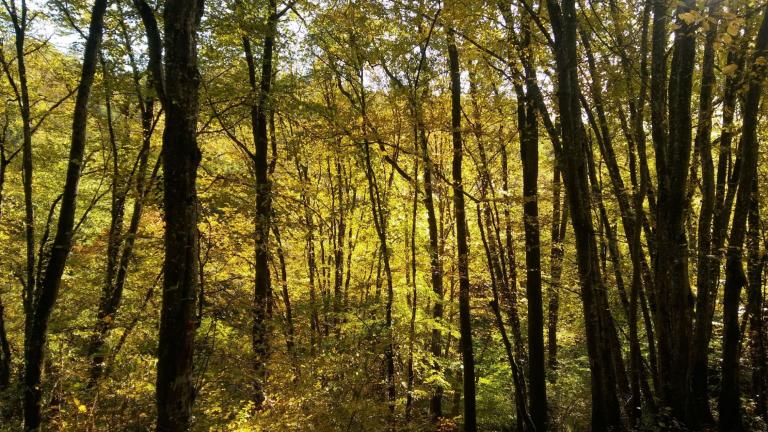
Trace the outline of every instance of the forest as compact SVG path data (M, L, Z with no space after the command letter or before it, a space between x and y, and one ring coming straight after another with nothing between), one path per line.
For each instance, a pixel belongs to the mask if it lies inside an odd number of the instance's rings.
M768 159L768 80L768 1L755 0L0 0L0 431L98 431L389 432L768 431L768 309L765 274L768 253Z

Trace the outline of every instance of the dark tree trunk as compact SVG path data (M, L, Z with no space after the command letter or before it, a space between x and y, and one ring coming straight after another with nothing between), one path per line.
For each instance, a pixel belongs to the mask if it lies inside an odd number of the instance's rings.
M165 217L165 248L163 292L158 349L158 363L156 393L158 417L156 430L164 432L187 431L190 426L192 405L195 397L192 377L195 331L197 327L196 311L199 277L198 248L198 205L196 185L197 170L201 157L197 142L198 99L200 79L197 67L197 32L203 11L203 0L170 0L165 3L163 16L165 24L164 43L165 51L164 80L157 78L163 75L156 69L153 74L165 111L165 124L162 155L164 197L163 202ZM141 16L147 28L150 49L156 53L150 57L150 65L160 68L160 41L151 11Z
M22 280L22 300L24 312L25 335L29 334L33 320L35 291L37 286L36 276L35 223L33 196L33 171L32 132L28 84L26 70L26 34L28 25L31 20L28 16L28 8L26 2L22 2L18 9L15 1L3 3L6 12L10 18L13 26L15 41L15 58L18 76L18 84L12 75L9 64L2 58L4 72L12 89L21 114L22 126L22 182L24 201L24 228L26 253L25 276Z
M395 428L394 415L396 400L395 365L395 340L393 332L393 318L394 284L391 266L391 252L388 242L388 216L386 190L382 191L373 168L371 152L371 143L368 136L370 132L363 69L363 62L361 58L356 58L355 71L357 83L360 87L357 98L347 91L339 84L340 89L353 105L358 105L361 117L360 131L362 136L362 145L364 169L367 182L375 231L379 240L380 262L381 267L377 268L376 303L380 300L381 284L380 271L383 269L386 284L385 325L387 341L384 348L385 368L386 399L390 415L390 429ZM390 185L393 177L389 176Z
M471 327L470 288L468 269L467 223L465 213L464 192L462 180L462 158L463 154L461 126L461 88L458 52L453 37L453 30L449 29L449 40L448 44L449 66L451 81L451 107L453 151L452 173L458 261L459 289L460 340L463 368L464 420L464 432L473 432L477 431L475 377Z
M517 426L519 430L534 429L528 407L527 384L524 372L520 365L523 349L521 337L515 341L517 346L513 349L508 336L506 327L502 318L498 293L507 293L508 315L512 313L516 314L516 308L510 300L512 291L509 286L510 280L506 272L505 252L499 227L500 223L498 211L495 205L497 198L494 192L492 178L484 142L484 137L477 94L477 84L474 73L470 72L470 94L473 111L473 130L475 134L480 164L476 167L480 177L480 187L482 204L478 204L478 224L489 270L493 298L491 308L496 318L496 324L504 344L513 378ZM507 169L506 143L502 141L501 149L502 155L502 171ZM507 218L508 238L511 242L511 228ZM518 114L522 110L524 115L525 105L518 104ZM503 180L505 189L509 184L505 172ZM520 86L516 86L516 91L520 90Z
M131 177L122 188L117 179L120 175L117 163L117 147L113 144L114 151L111 220L108 240L107 261L105 279L93 334L89 343L87 354L91 362L89 382L88 386L94 386L102 374L107 354L105 348L106 339L114 326L115 316L120 306L130 263L133 256L133 248L141 220L146 192L148 190L147 179L148 162L154 125L154 97L144 97L138 79L136 78L136 93L141 114L142 142L137 161L138 169L135 173L135 198L130 222L126 232L122 233L123 212L130 186ZM112 122L109 96L107 102L108 122ZM138 77L139 73L132 59L133 75ZM109 133L114 143L114 132ZM149 180L150 186L154 179L154 175Z
M528 316L528 347L529 361L528 368L530 413L537 431L547 431L548 421L546 387L546 373L543 330L544 320L541 272L541 247L538 208L538 127L536 103L533 98L534 91L528 82L525 98L519 101L518 116L519 121L521 158L523 167L523 198L526 256L526 289ZM534 71L526 67L526 81L529 82L536 79ZM523 37L523 47L529 46L530 30L526 28Z
M691 394L689 386L689 355L692 332L692 295L689 284L688 271L688 247L685 223L687 204L688 175L691 153L691 97L695 50L694 27L678 17L695 7L693 0L682 3L676 8L677 19L668 87L668 100L663 97L663 86L666 80L666 66L665 47L667 38L666 25L668 11L665 1L654 1L654 12L651 90L653 138L656 155L656 168L658 180L657 224L655 241L657 253L655 258L656 328L659 341L659 357L660 395L664 404L671 409L672 416L685 422L687 401ZM668 107L668 116L664 112L664 107Z
M334 325L337 336L340 331L339 325L342 321L343 303L344 259L344 245L346 233L346 222L345 218L346 212L346 205L344 195L344 184L342 181L342 171L341 164L338 157L335 163L337 190L337 209L338 217L335 228L336 232L336 236L334 240L334 274L333 305Z
M413 201L411 219L411 230L406 236L406 246L410 248L410 262L410 266L405 269L406 275L406 286L410 281L411 287L411 292L409 296L410 316L409 329L407 372L407 384L406 407L405 411L406 421L410 421L412 413L413 403L414 381L414 356L416 329L416 319L418 299L417 282L417 261L416 244L418 201L419 190L418 189L418 181L415 181L413 186L414 190L413 195ZM416 159L414 170L414 178L418 179L418 159ZM418 141L418 130L414 128L415 141Z
M696 150L700 157L701 171L701 205L698 219L697 289L695 319L691 358L691 388L692 396L688 402L689 426L696 428L713 421L709 406L708 387L707 379L708 373L709 335L711 331L711 310L715 300L712 292L714 283L710 277L711 267L720 264L712 259L712 223L715 201L714 167L712 158L711 139L713 104L713 89L715 85L715 51L714 47L719 27L715 21L711 26L706 35L702 64L701 87L699 97L698 123L695 141ZM721 2L713 0L709 2L709 14L716 16Z
M547 5L555 37L555 57L557 68L557 94L561 120L563 168L564 180L575 236L583 306L586 325L587 349L590 358L592 403L592 431L624 430L619 403L616 394L616 378L614 373L610 335L612 323L599 264L598 253L591 213L591 204L586 160L587 144L581 118L577 72L576 29L577 20L574 1L570 0L548 0Z
M10 383L11 361L11 352L9 343L7 337L7 332L5 324L5 310L2 302L2 298L0 298L0 391L5 390Z
M296 158L296 166L298 177L302 184L301 189L301 202L303 209L303 219L306 226L306 256L308 272L309 291L310 301L310 349L313 354L316 345L322 338L320 327L316 288L316 261L314 245L314 225L308 189L309 184L308 171L308 166L303 164Z
M31 318L25 335L24 354L25 365L24 376L24 428L28 431L38 431L42 421L40 403L42 394L41 381L41 374L50 316L58 296L61 280L72 243L79 182L83 168L88 112L88 102L97 65L103 27L103 20L107 5L107 0L96 0L92 8L90 25L83 56L83 63L73 116L71 144L67 172L62 196L56 233L41 280L34 288L34 299L26 299L31 302Z
M760 213L759 184L756 177L753 181L753 190L748 219L747 247L748 251L748 308L750 332L749 336L750 358L752 366L751 383L751 394L756 406L755 412L764 420L768 420L768 398L766 384L766 339L764 315L765 300L763 293L763 273L766 261L765 250L761 253L760 242L761 218Z
M7 67L5 72L14 91L21 115L22 125L22 181L24 200L24 225L26 253L26 271L22 296L25 318L25 334L30 333L34 312L35 292L37 285L36 277L35 224L33 197L33 172L32 131L28 83L26 69L26 33L30 19L26 2L21 2L20 10L17 10L15 1L10 3L4 3L6 10L12 21L15 39L15 49L18 78L18 83L14 81Z
M748 90L743 110L744 114L743 127L740 148L741 168L726 261L723 309L724 327L722 378L719 405L719 425L722 432L743 430L739 381L740 371L739 359L740 351L739 307L742 288L748 283L742 264L743 248L746 232L746 224L753 192L753 182L757 173L758 149L757 133L759 105L762 92L762 80L765 75L765 65L755 60L765 55L768 44L768 8L766 8L757 38L748 80Z
M518 299L517 266L514 246L514 242L509 203L505 203L503 212L504 216L504 221L507 274L507 281L501 284L502 289L501 294L502 299L506 304L504 308L511 328L517 362L527 363L527 353L523 341L518 310ZM510 44L513 44L519 48L518 52L524 52L525 49L518 40L513 30L517 25L512 14L512 2L508 0L500 0L497 4L507 27L507 38ZM506 142L502 142L500 150L501 154L502 185L505 192L509 194L508 152ZM528 73L533 70L532 62L533 58L529 55L521 55L520 59ZM531 85L535 90L534 94L527 94L536 99L537 108L542 109L538 99L539 95L535 80L526 80L525 86ZM526 98L522 84L516 83L515 88L518 99L522 100ZM546 113L542 111L542 117L547 121ZM518 106L518 110L526 108ZM526 43L531 42L526 38Z
M285 311L285 323L286 349L294 364L295 369L298 370L298 365L295 364L296 357L295 346L295 327L293 317L293 312L288 285L286 259L279 228L276 224L272 224L271 229L274 234L277 247L277 251L280 273L280 293Z
M273 55L278 19L275 0L270 0L261 61L261 75L257 84L256 69L248 36L243 36L243 46L247 62L250 87L257 103L251 106L251 126L255 147L252 157L253 169L255 176L255 245L254 294L252 340L254 355L253 363L254 377L252 398L256 409L261 409L266 397L265 389L267 377L267 365L269 354L269 333L268 326L271 285L269 265L269 237L272 209L271 184L269 177L268 155L269 151L268 120L271 109L271 89L273 78Z
M590 74L592 78L591 93L597 115L597 121L588 110L589 118L597 138L600 151L608 169L613 191L618 203L625 235L628 240L632 266L631 293L627 296L624 286L616 232L609 225L609 221L602 203L602 198L597 196L601 216L608 235L609 249L616 277L616 283L629 323L630 362L631 366L630 381L631 392L630 415L634 424L638 422L642 413L641 408L641 388L644 384L641 375L641 350L637 327L637 310L639 295L643 288L643 263L645 259L640 239L641 226L638 222L638 214L642 209L642 202L633 205L621 174L614 149L602 94L602 82L591 47L589 35L582 29L581 36L587 57Z
M494 263L494 254L498 252L492 251L486 231L485 227L489 219L489 212L481 211L479 204L477 210L477 221L487 260L491 277L491 283L490 285L493 299L490 304L492 312L494 313L495 323L501 337L512 375L515 388L515 402L517 427L519 431L531 430L535 430L531 417L528 413L526 383L524 373L517 360L503 320L499 303L499 287L497 263ZM482 222L485 217L486 223Z
M5 310L1 297L0 299L0 391L5 390L10 383L11 361L11 352L9 343L7 337L7 332L5 324ZM4 194L3 196L6 176L6 170L9 163L13 156L9 158L6 156L5 135L8 124L6 119L0 138L0 221L2 218L2 209Z
M551 383L555 383L557 379L558 360L557 331L559 316L559 311L561 280L564 251L564 243L568 220L568 206L563 207L561 200L561 181L559 168L555 167L553 177L553 194L552 201L553 205L551 233L550 270L550 284L548 292L548 299L547 350L548 354L547 366Z
M418 105L415 109L419 139L419 146L424 165L423 171L424 193L424 203L427 213L429 244L431 279L432 290L435 295L435 302L432 309L432 317L437 323L443 319L443 299L444 295L443 280L443 270L439 252L438 226L433 197L434 190L432 177L433 165L422 112ZM443 388L439 384L434 387L430 402L430 412L433 420L439 419L442 415L442 402ZM433 356L437 359L441 357L442 336L439 327L432 328L430 343L430 350ZM436 371L440 371L437 363L432 366Z

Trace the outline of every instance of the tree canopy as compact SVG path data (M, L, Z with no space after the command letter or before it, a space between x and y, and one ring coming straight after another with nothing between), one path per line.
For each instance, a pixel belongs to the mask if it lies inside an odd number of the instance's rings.
M218 0L2 0L0 15L0 430L156 431L763 431L768 429L768 307L764 274L768 256L768 226L764 220L768 125L768 2L747 0Z

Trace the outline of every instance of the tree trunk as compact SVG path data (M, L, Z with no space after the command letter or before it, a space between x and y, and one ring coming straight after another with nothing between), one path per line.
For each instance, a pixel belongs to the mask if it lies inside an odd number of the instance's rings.
M462 154L463 156L461 125L461 85L458 53L453 36L453 30L449 28L449 40L448 44L449 66L451 81L451 106L453 153L452 173L458 261L459 287L460 339L463 367L464 421L464 432L473 432L477 431L475 377L471 327L470 288L468 269L467 223L465 214L464 193L462 178Z
M422 112L420 104L415 108L419 141L419 146L424 165L423 171L424 193L424 203L427 213L431 278L431 284L435 299L432 311L432 318L439 323L443 317L443 299L444 295L443 280L443 269L439 253L438 226L433 197L434 190L432 177L433 165ZM434 387L430 402L430 411L432 419L436 420L443 416L442 407L443 388L439 384ZM430 349L433 356L437 359L441 357L442 334L439 328L435 327L431 330ZM436 373L440 371L440 364L436 363L432 366Z
M417 301L418 297L416 277L417 279L416 228L418 205L418 180L413 185L414 190L411 220L411 230L406 236L406 242L408 247L410 247L410 268L406 268L406 282L411 282L411 294L409 295L410 311L407 374L406 416L406 420L410 422L413 404L414 380L414 356L416 328ZM414 170L414 178L418 178L418 159L416 159ZM414 128L415 140L418 140L418 131Z
M147 187L146 178L153 130L154 112L154 98L143 96L137 79L136 84L136 93L141 114L142 142L137 161L138 169L135 174L135 186L136 192L131 219L127 231L122 234L123 212L130 186L131 177L121 188L118 182L117 153L116 145L113 145L114 158L111 220L108 240L107 265L104 284L94 327L94 332L89 343L87 354L91 362L89 387L95 385L102 374L106 357L105 347L106 339L114 326L115 315L119 309L131 259L133 255L133 248L140 224ZM112 123L109 97L107 97L107 120ZM150 187L154 179L154 175L149 179ZM134 75L139 76L134 64ZM114 133L110 132L111 138L114 142Z
M477 213L477 220L478 226L485 251L491 277L491 288L493 299L490 304L495 320L496 326L502 339L505 351L512 375L515 392L515 402L517 427L519 431L531 430L535 430L531 417L528 413L527 400L526 382L524 374L515 356L502 316L499 304L499 291L498 287L500 284L496 275L499 271L493 269L499 265L493 263L495 251L492 251L486 233L483 221L483 213L485 213L486 225L489 218L488 212L482 212L478 204Z
M723 305L724 327L722 379L719 403L719 423L721 431L743 431L739 382L740 368L739 361L740 351L739 309L741 290L748 282L742 265L743 247L746 231L746 224L753 192L753 182L757 173L758 149L757 133L759 105L762 92L762 80L765 75L765 65L755 59L764 58L768 44L768 6L765 11L756 42L751 69L748 80L748 90L743 110L744 114L743 128L740 146L741 168L727 255Z
M518 114L520 133L520 147L523 170L523 199L526 257L526 289L528 316L528 346L529 362L528 367L530 412L536 431L546 431L548 427L548 420L546 386L546 373L543 330L544 320L541 272L541 247L538 208L538 127L536 103L533 98L534 91L528 83L524 99L518 101ZM523 37L523 47L529 47L530 29L526 27ZM526 82L536 79L534 71L526 67Z
M665 2L656 0L654 4L654 16L651 89L653 139L656 155L656 168L658 180L658 190L655 270L657 315L656 320L656 330L658 336L660 390L662 402L671 409L672 416L685 422L687 401L691 394L689 386L689 355L692 332L692 294L690 290L688 274L688 248L685 224L687 205L688 174L691 152L691 97L695 50L694 27L678 17L694 8L694 1L688 1L679 5L676 9L677 20L668 87L668 104L663 94L663 86L666 79L666 61L665 56L667 8ZM668 116L664 115L664 106L668 106Z
M280 284L281 290L280 294L285 310L285 322L286 348L291 360L295 362L296 358L295 345L295 327L293 317L293 312L288 287L287 274L286 259L279 229L277 224L272 224L271 229L274 234L277 247L277 251L280 273ZM298 371L298 366L295 363L294 365Z
M66 261L71 250L79 182L84 162L83 158L85 147L89 97L96 69L103 27L103 20L107 5L107 0L96 0L92 8L90 25L83 56L83 63L73 116L71 144L67 171L61 203L56 233L42 278L34 288L34 299L26 299L31 302L31 320L25 333L24 356L25 363L24 378L24 428L28 431L39 431L42 418L40 403L42 394L41 381L41 374L50 316L57 299Z
M26 33L30 20L26 2L21 2L21 8L17 11L14 2L10 8L6 2L4 4L13 24L15 39L15 49L18 77L18 86L13 83L10 73L6 71L10 83L14 90L22 119L22 180L24 200L24 223L26 254L26 272L22 296L25 315L25 334L30 333L34 313L35 291L37 286L35 262L36 251L35 222L33 196L33 172L32 131L28 83L26 69Z
M165 124L162 153L165 225L165 248L163 292L158 349L158 363L156 393L158 418L156 430L164 432L185 431L189 429L193 402L195 397L192 378L195 330L197 326L195 313L199 279L198 250L198 203L196 185L197 170L201 157L197 142L198 95L200 80L197 65L197 32L203 11L203 1L170 0L165 3L164 11L165 81L157 80L158 72L154 73L165 111ZM147 26L151 47L159 45L159 35ZM151 63L160 64L159 57L156 53Z
M713 421L709 406L708 387L707 378L708 374L709 334L711 330L711 316L709 312L715 300L712 295L713 285L717 282L710 279L711 266L720 264L712 259L712 220L714 211L715 197L714 168L711 149L711 137L713 106L713 90L715 83L715 53L714 46L718 30L717 21L711 25L706 35L702 64L702 78L699 102L698 124L695 141L696 150L700 157L701 171L701 204L698 222L697 286L695 324L692 346L691 371L691 386L692 396L688 402L689 422L691 427L696 428ZM717 16L721 2L715 0L711 0L708 7L710 15Z
M756 177L753 181L753 189L748 218L749 230L747 234L748 264L748 307L750 332L749 336L750 346L750 358L752 366L751 387L751 394L756 406L755 412L764 420L768 420L768 395L766 395L766 360L766 340L764 314L763 310L765 303L763 292L763 273L765 265L765 251L760 251L760 233L761 225L759 191L759 184Z
M270 0L263 46L260 81L257 82L254 60L248 35L242 38L248 69L250 88L257 101L250 109L252 131L255 147L252 157L253 168L255 176L255 219L254 224L255 252L253 320L252 335L252 344L254 353L253 364L254 377L252 398L256 409L261 409L266 397L265 389L267 377L267 363L269 355L268 327L269 305L271 294L271 284L269 266L269 238L272 209L271 184L269 177L268 152L269 152L268 120L271 109L271 89L273 78L273 54L278 18L275 0Z
M564 180L575 236L583 306L586 325L587 349L590 358L592 401L592 431L624 430L618 399L616 395L616 380L612 363L609 333L612 322L607 306L607 300L599 266L598 253L591 216L591 206L586 161L587 144L579 107L579 88L576 68L578 63L576 48L576 16L575 5L572 0L548 0L547 5L555 37L555 57L557 68L557 94L561 120L563 167Z
M0 391L5 390L10 383L11 361L11 353L10 346L7 339L7 332L5 324L5 312L1 297L0 297ZM0 221L2 218L2 209L4 194L3 196L6 176L6 168L13 156L9 158L6 157L5 139L4 136L7 125L7 120L2 131L3 135L0 139Z
M551 233L550 270L550 280L548 296L547 350L548 354L547 365L550 381L555 384L557 378L558 361L557 330L559 315L560 292L562 268L564 253L564 243L568 220L568 206L562 207L561 198L561 190L560 169L555 166L553 177L553 194L552 201L553 205Z

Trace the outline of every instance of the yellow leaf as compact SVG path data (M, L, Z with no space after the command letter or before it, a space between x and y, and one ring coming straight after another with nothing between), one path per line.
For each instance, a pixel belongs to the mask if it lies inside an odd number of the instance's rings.
M731 75L735 73L737 69L738 66L735 64L729 64L722 68L722 70L723 74L727 75Z
M697 19L696 15L692 10L691 12L687 12L681 13L677 16L688 25L689 25L693 24L696 20Z
M738 21L734 20L728 23L727 30L728 35L732 36L733 37L737 36L739 31L739 25Z
M78 398L73 398L74 405L77 407L78 411L78 412L83 413L87 412L87 407L83 404L80 402Z
M768 60L763 56L759 56L761 57L757 57L754 62L756 65L765 66L767 63L768 65Z

